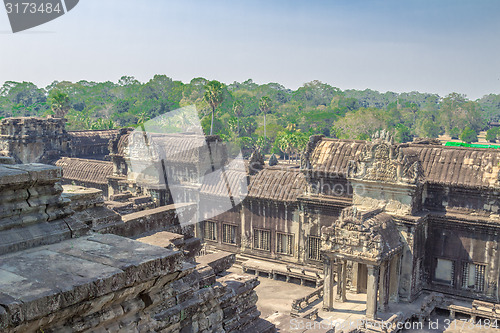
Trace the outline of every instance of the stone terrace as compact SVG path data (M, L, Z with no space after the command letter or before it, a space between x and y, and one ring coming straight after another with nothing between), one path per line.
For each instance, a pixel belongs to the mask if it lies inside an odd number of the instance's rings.
M274 325L259 318L260 313L256 306L257 296L254 289L259 283L256 277L239 274L228 274L222 271L234 264L234 255L201 258L197 265L188 262L185 255L189 239L194 245L198 239L192 237L192 229L180 227L174 206L129 215L122 219L104 206L98 190L85 191L72 187L63 195L60 183L61 171L58 167L39 164L21 165L0 165L0 323L0 331L5 332L205 332L275 332ZM91 231L119 233L131 237L137 237L145 233L153 234L162 230L181 233L184 238L183 251L151 245L112 234L98 234ZM177 209L177 214L191 214L190 204Z

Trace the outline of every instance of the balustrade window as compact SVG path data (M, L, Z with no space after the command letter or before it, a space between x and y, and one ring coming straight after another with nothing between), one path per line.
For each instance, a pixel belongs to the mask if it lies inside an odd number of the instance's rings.
M321 238L319 237L313 236L309 236L308 239L308 258L312 260L317 260L317 261L321 260Z
M223 224L223 228L222 233L223 231L222 238L222 242L228 244L236 244L237 226L236 226L229 224Z
M270 241L270 231L257 229L254 229L254 248L257 249L261 250L270 251L271 246Z
M479 292L483 292L485 283L485 275L486 265L470 263L464 263L462 269L462 289L470 289Z
M293 250L294 244L293 239L294 239L293 235L285 234L281 233L277 233L277 250L276 248L277 253L279 253L289 255L293 255Z
M206 240L217 241L217 226L216 222L210 221L205 221L204 226L204 237Z

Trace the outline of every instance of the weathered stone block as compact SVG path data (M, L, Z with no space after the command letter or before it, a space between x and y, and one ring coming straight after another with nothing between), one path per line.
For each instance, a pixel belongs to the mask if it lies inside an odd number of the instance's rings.
M232 267L235 262L236 258L235 254L227 252L220 251L215 253L202 256L196 258L196 262L202 265L208 265L213 269L215 274L219 274L223 272Z

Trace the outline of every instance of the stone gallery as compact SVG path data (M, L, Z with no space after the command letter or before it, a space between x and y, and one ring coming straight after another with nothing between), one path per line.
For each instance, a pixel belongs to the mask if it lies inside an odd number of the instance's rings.
M368 322L424 320L437 311L453 317L465 316L473 321L483 319L496 320L500 301L498 240L500 212L500 151L444 146L432 139L396 145L387 133L381 132L370 141L341 140L312 136L300 164L267 164L257 151L244 163L244 169L230 167L228 152L219 137L190 134L145 134L127 129L107 131L67 132L63 118L6 118L0 122L0 175L2 191L0 222L0 329L7 332L116 331L124 330L178 332L275 332L274 324L258 316L256 286L265 278L312 286L324 312L336 313L352 294L366 294L366 305L361 316ZM245 273L226 272L236 261ZM298 317L314 318L294 305ZM355 327L352 331L368 331L367 325ZM399 330L394 325L385 332Z

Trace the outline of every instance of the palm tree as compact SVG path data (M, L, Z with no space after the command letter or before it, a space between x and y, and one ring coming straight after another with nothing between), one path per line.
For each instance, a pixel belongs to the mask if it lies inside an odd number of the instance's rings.
M140 126L142 131L145 132L145 128L144 123L151 119L150 118L147 113L147 111L142 111L138 116L137 124Z
M137 124L143 124L150 119L150 118L147 113L147 111L142 111L144 112L141 112L138 116Z
M55 113L55 117L60 118L64 118L64 117L68 112L71 107L70 100L68 94L59 90L51 90L49 94L48 102L51 106L51 108L54 112Z
M222 103L223 99L223 84L215 80L213 80L205 85L205 89L204 98L210 106L212 111L211 120L210 135L213 135L213 130L214 116L216 108Z
M235 100L233 103L233 111L237 119L237 134L239 137L240 133L240 128L239 121L243 111L243 102L239 100Z
M299 132L301 131L294 132L296 133L291 134L292 147L293 151L295 154L295 160L298 161L299 159L300 154L304 151L308 142L308 138L306 134Z
M288 161L289 165L291 160L291 155L293 142L293 138L291 134L287 133L283 133L278 142L278 147L283 153L289 157ZM286 157L285 155L285 159L286 161Z
M259 103L259 107L260 111L264 114L264 137L267 138L266 127L266 115L269 110L270 110L272 102L271 100L268 96L264 96L260 99Z

